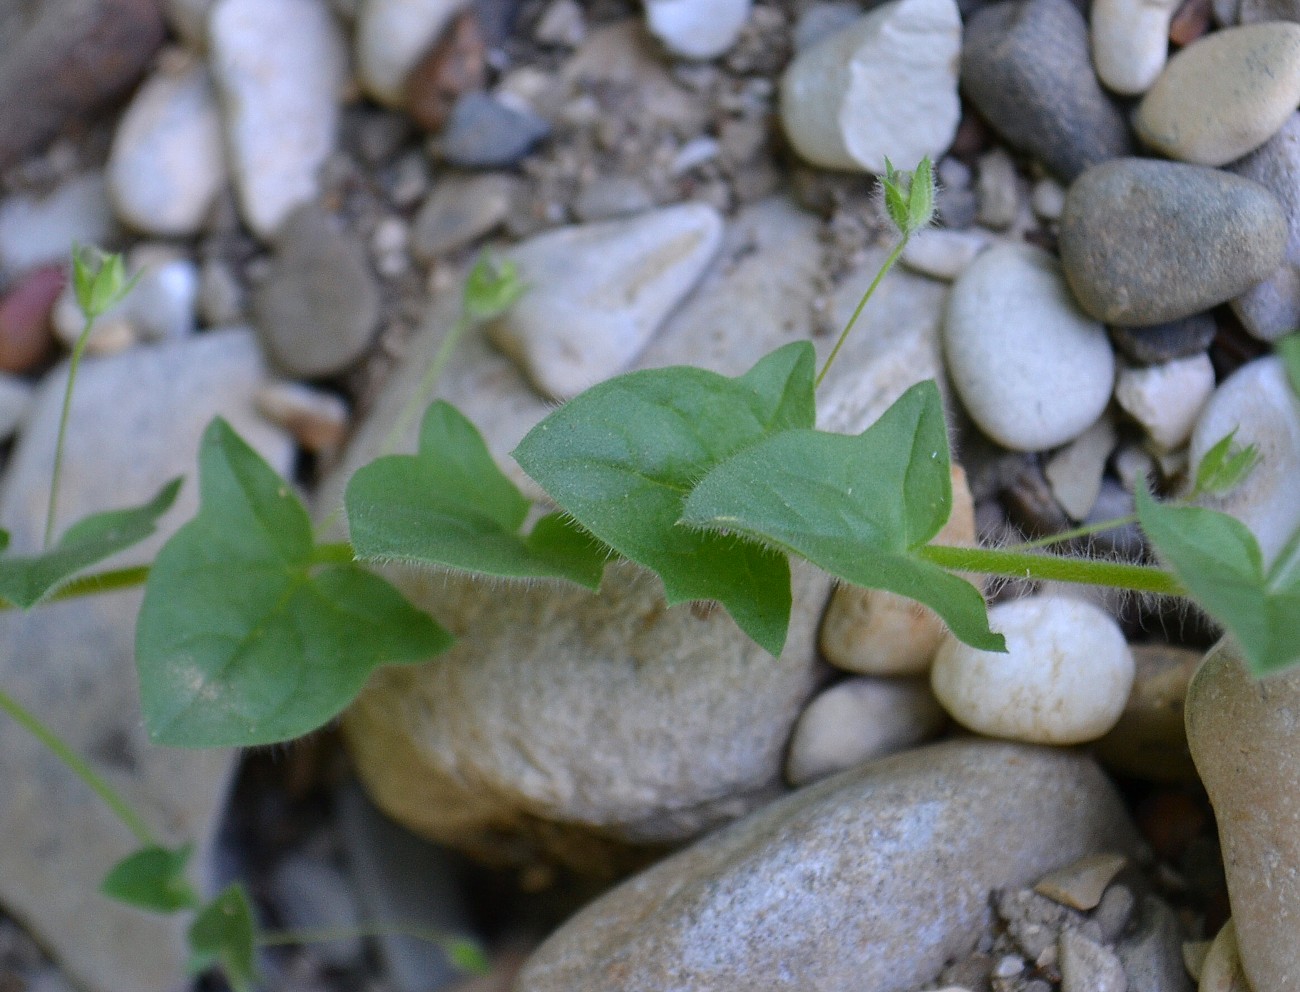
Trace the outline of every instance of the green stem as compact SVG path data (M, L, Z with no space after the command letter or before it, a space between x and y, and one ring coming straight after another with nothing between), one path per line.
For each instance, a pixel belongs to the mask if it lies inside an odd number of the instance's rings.
M349 542L333 542L316 545L313 550L312 565L351 564L356 561L355 553Z
M1136 513L1074 528L1037 539L1008 546L1000 550L1013 551L1024 551L1046 547L1120 527L1138 521L1138 517Z
M443 339L417 387L395 420L380 450L382 454L390 454L407 434L416 419L431 400L435 388L461 339L475 322L463 310L450 330Z
M885 276L892 268L908 242L908 235L904 234L896 246L887 258L863 295L849 320L840 335L825 364L815 380L814 388L819 387L826 375L867 303Z
M103 800L142 845L153 846L158 843L144 821L125 800L55 733L47 727L33 714L5 692L0 689L0 707L29 732Z
M1140 592L1179 596L1187 593L1172 574L1157 567L992 549L928 545L917 550L918 557L953 571L995 575L1043 581L1062 581L1080 584L1107 586Z
M55 523L57 500L59 490L66 434L76 375L94 324L94 318L87 315L82 331L73 348L69 362L68 378L63 397L57 437L43 542L43 548L48 549L52 542Z
M269 947L319 943L356 937L385 936L389 935L413 937L440 946L447 946L467 943L464 939L450 937L433 929L411 924L391 923L375 923L353 926L318 927L262 931L257 934L255 941L258 946Z

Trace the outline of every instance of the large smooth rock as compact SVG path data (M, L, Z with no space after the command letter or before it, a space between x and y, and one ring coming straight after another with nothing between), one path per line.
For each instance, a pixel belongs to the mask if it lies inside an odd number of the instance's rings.
M800 53L786 70L781 81L781 120L786 133L800 156L822 167L884 174L887 158L900 168L913 168L925 155L937 160L951 144L961 112L957 91L957 61L961 46L961 20L955 0L894 0L876 7L848 26Z
M96 992L160 992L178 987L185 972L184 919L147 915L107 900L96 888L112 864L138 846L134 838L97 797L16 724L5 719L0 730L0 902L25 924L77 982ZM0 619L0 682L111 782L167 842L195 841L203 870L236 756L223 750L194 751L151 746L142 727L134 662L134 625L142 593L134 590L39 606L29 614L5 613ZM143 502L171 477L187 476L177 506L163 519L162 531L169 534L196 510L195 458L201 433L214 415L221 414L281 472L292 467L292 446L286 436L253 413L252 396L266 373L250 331L231 331L156 347L138 347L112 359L86 360L78 377L72 404L59 505L59 531L87 513ZM0 489L0 518L19 554L40 548L65 373L61 368L44 380ZM161 534L110 562L110 566L147 561L163 541Z
M313 200L319 190L317 172L335 147L339 98L348 65L342 34L327 6L313 0L217 0L209 18L210 65L224 110L227 153L243 219L257 236L270 239L294 207Z
M67 123L105 106L128 93L145 72L164 37L164 23L156 0L11 0L0 12L0 125L0 168L11 166L49 140Z
M1043 250L1032 246L1007 244L987 249L954 282L943 330L944 349L951 378L967 410L985 435L1014 450L1037 451L1056 447L1082 434L1100 416L1111 394L1115 360L1103 327L1078 310L1056 260Z
M1300 846L1300 671L1295 670L1258 680L1249 674L1237 649L1226 639L1211 650L1189 686L1186 707L1186 727L1191 753L1215 810L1241 963L1253 989L1284 991L1300 988Z
M1088 27L1078 9L1070 0L1015 0L979 8L967 21L960 73L962 90L999 134L1015 147L1029 153L1062 180L1069 182L1090 165L1130 153L1132 145L1124 117L1100 87L1090 61Z
M537 950L517 979L516 992L675 992L682 989L831 992L849 989L902 992L933 980L947 960L971 950L986 917L991 889L1025 884L1090 852L1132 849L1133 834L1116 793L1090 760L1080 754L974 740L943 743L863 766L801 790L637 875L583 910Z
M1066 277L1083 310L1108 323L1142 326L1178 320L1232 298L1273 273L1283 260L1287 238L1287 220L1277 199L1263 186L1220 170L1173 162L1128 158L1107 162L1090 169L1070 186L1060 224L1060 254Z

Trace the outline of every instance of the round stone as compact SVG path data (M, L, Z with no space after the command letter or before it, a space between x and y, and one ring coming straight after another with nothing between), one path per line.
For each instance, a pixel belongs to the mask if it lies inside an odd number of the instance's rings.
M1080 311L1070 295L1056 260L1043 250L1027 245L999 245L982 253L954 282L942 335L950 375L967 410L985 435L1014 450L1037 451L1056 447L1075 438L1097 420L1110 398L1114 372L1114 357L1103 326Z
M1140 95L1150 88L1165 67L1168 55L1170 23L1176 10L1180 5L1179 0L1097 0L1091 5L1090 18L1093 60L1099 78L1111 91L1124 95Z
M980 651L949 636L937 654L931 673L931 684L938 699L952 717L967 728L982 734L1034 743L1075 744L1096 739L1112 728L1122 713L1134 679L1134 660L1122 632L1111 616L1085 601L1061 597L1035 596L996 605L989 610L990 626L1006 638L1007 653Z
M1159 324L1193 315L1232 298L1270 275L1282 263L1287 239L1287 221L1278 200L1263 186L1223 171L1179 163L1125 157L1095 166L1077 179L1068 190L1060 225L1059 246L1066 279L1083 309L1101 321L1136 326Z

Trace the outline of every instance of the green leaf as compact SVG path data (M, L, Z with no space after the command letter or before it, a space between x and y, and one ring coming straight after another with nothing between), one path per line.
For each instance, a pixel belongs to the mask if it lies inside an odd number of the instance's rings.
M180 478L167 482L148 503L138 507L94 514L72 525L53 548L36 556L17 556L0 559L0 597L15 605L26 609L41 601L80 571L144 540L154 532L157 521L173 504L181 485Z
M472 975L487 975L491 970L491 964L481 946L472 940L464 939L458 939L448 942L444 950L451 964L459 970Z
M190 747L262 745L303 735L336 716L356 695L374 668L385 664L423 661L448 647L452 638L425 614L415 609L387 582L353 562L332 560L316 553L307 513L291 488L219 417L207 427L200 449L200 510L163 548L151 569L137 626L136 651L146 729L155 743Z
M139 280L141 272L128 281L125 276L125 267L122 255L115 253L106 253L97 248L88 246L74 246L72 255L73 261L73 289L79 308L88 321L92 321L105 313L129 294Z
M501 578L562 578L594 590L598 587L610 549L557 514L541 518L527 536L520 533L531 503L499 469L474 425L450 405L439 400L430 406L424 417L417 456L386 456L360 469L351 479L344 495L350 534L356 554L364 560L453 568Z
M496 318L509 309L528 288L519 280L517 266L513 261L507 260L495 262L485 250L480 256L467 277L463 301L464 312L473 320L484 321Z
M1206 451L1197 468L1192 491L1189 498L1202 494L1225 494L1241 483L1258 462L1260 457L1258 448L1254 443L1243 447L1234 445L1235 428Z
M900 232L905 234L908 230L909 212L909 201L906 174L896 171L886 156L886 174L880 179L888 215Z
M1300 532L1294 535L1268 572L1264 570L1263 557L1255 537L1244 524L1230 515L1200 507L1162 505L1152 499L1142 479L1134 489L1140 524L1158 552L1199 605L1238 640L1251 670L1259 676L1300 663Z
M100 892L106 896L141 909L159 913L169 913L197 907L200 901L185 875L186 868L193 851L193 844L188 844L179 848L171 849L159 846L145 847L118 862L101 883Z
M196 975L213 967L220 967L235 992L252 992L257 983L253 914L248 896L242 885L236 883L229 886L218 896L200 910L188 932L190 950L189 971Z
M907 213L908 225L904 232L911 234L928 226L933 219L934 211L934 196L935 192L930 159L926 156L922 158L911 178L908 194L908 209Z
M983 597L971 584L912 554L937 534L952 509L947 435L939 393L933 381L913 386L873 425L857 437L810 430L791 430L768 438L725 461L704 476L685 503L682 520L695 527L731 531L799 555L849 583L888 590L922 602L936 611L959 639L984 650L1004 650L1002 638L989 629Z
M1275 348L1284 365L1293 392L1300 398L1300 332L1294 332L1275 342Z
M730 378L697 368L679 367L635 372L601 383L574 398L535 427L513 453L520 464L576 522L625 557L655 571L661 577L669 604L690 600L717 600L752 639L776 656L784 645L791 605L789 566L786 557L750 540L678 526L684 501L697 480L721 461L772 433L813 425L814 352L810 344L799 341L767 355L742 377Z

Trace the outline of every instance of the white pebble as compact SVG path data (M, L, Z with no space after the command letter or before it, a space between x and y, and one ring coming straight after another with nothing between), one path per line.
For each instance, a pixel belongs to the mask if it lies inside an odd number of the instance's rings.
M358 14L355 39L355 50L359 80L366 93L385 106L400 108L405 104L404 86L406 77L429 47L434 43L457 12L466 5L467 0L364 0Z
M103 175L96 172L73 177L46 196L34 196L23 193L11 195L0 201L0 271L12 274L50 262L68 263L73 244L103 245L112 237L116 230Z
M992 247L980 255L954 282L943 327L944 350L952 380L969 414L985 434L1012 450L1039 451L1057 447L1075 438L1097 420L1111 396L1115 358L1103 326L1080 310L1063 278L1059 262L1042 249L1027 245L1008 244Z
M920 744L934 735L945 723L946 715L923 680L850 678L822 692L803 710L793 732L786 767L786 778L795 787L874 759Z
M1134 679L1134 661L1121 631L1111 616L1094 606L1071 598L1037 596L995 605L989 610L990 627L1006 636L1007 654L974 649L949 636L936 656L930 675L934 692L949 714L963 726L982 734L1034 743L1075 744L1095 739L1108 731L1121 715Z
M117 127L106 171L110 196L118 216L128 225L150 234L182 237L198 233L227 177L217 99L207 69L198 59L157 71L138 91Z
M1057 502L1074 521L1083 521L1091 513L1099 495L1106 462L1117 441L1115 430L1108 416L1103 415L1097 422L1072 442L1053 454L1044 466L1044 474Z
M219 0L210 17L211 68L225 113L226 147L243 219L258 238L271 239L292 209L314 200L319 190L318 171L335 147L340 92L346 73L346 52L340 30L328 9L316 0Z
M546 232L516 246L506 254L517 263L521 280L532 288L488 331L497 345L515 360L538 389L550 398L563 399L624 370L646 345L672 309L678 305L703 274L720 246L724 223L717 210L700 203L686 203L654 210L628 219L573 226Z
M1143 427L1158 448L1168 452L1186 443L1204 406L1214 389L1215 377L1213 366L1207 354L1199 354L1151 366L1122 368L1118 374L1115 389L1115 398L1118 404Z
M711 59L724 53L735 43L751 9L753 0L645 0L647 21L650 30L672 54L691 59Z
M886 157L899 168L912 168L925 155L937 160L952 143L960 115L957 81L961 35L961 19L955 0L892 0L873 9L852 24L799 54L787 69L781 81L780 112L783 126L797 152L810 162L823 167L884 174Z
M1065 196L1065 190L1057 181L1049 177L1045 177L1034 184L1031 194L1031 205L1034 212L1041 219L1051 221L1059 220L1063 212Z
M1180 0L1095 0L1090 9L1090 28L1094 69L1104 85L1117 94L1131 96L1142 94L1153 84L1166 64L1169 44L1169 26Z
M990 236L978 230L967 231L942 229L932 229L919 232L910 238L900 257L900 261L909 269L934 278L951 281L961 274L990 243Z

